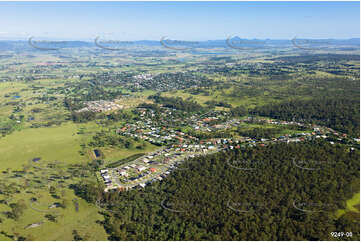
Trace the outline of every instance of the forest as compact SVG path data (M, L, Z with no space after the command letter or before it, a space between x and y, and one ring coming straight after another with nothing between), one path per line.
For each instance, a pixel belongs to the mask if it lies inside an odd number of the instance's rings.
M159 95L148 96L149 99L153 99L156 103L161 104L166 107L175 109L182 110L186 112L196 112L204 110L204 109L201 105L194 101L184 100L180 97L172 98L174 97L163 97Z
M272 103L264 106L258 107L250 111L252 114L270 117L283 120L315 123L326 126L355 137L359 137L360 123L359 113L360 111L359 101L354 99L347 99L345 98L341 99L323 98L315 99L309 100L293 100L280 103Z
M109 240L334 240L329 233L336 231L353 231L353 238L341 238L356 241L359 237L359 220L356 214L347 213L338 218L334 215L336 210L345 207L345 201L358 191L359 165L359 150L351 151L343 145L332 145L323 141L313 141L301 144L289 144L281 143L257 148L243 147L239 150L233 150L190 159L161 182L157 182L143 189L124 192L112 192L104 193L101 186L96 183L81 182L73 186L75 193L90 202L102 205L105 221L101 222L109 235ZM307 170L301 167L314 169Z

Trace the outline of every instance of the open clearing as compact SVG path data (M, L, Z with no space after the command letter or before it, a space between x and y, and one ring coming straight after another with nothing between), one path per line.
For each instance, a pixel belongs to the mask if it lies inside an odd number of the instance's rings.
M52 161L56 160L60 161L64 161L68 163L78 163L85 160L86 158L81 156L78 151L80 150L79 143L80 137L77 133L77 125L72 123L67 123L60 126L43 128L26 129L19 131L17 131L5 137L0 139L0 153L2 154L0 158L0 171L6 170L8 168L14 169L21 168L22 164L24 164L36 157L41 157L42 160Z
M344 209L339 209L336 213L336 217L338 218L345 214L345 213L350 212L354 212L359 213L360 211L360 192L354 194L354 196L350 199L346 201L346 208Z
M32 189L27 189L12 197L10 202L17 202L21 200L25 200L26 208L22 216L17 220L6 218L4 214L0 216L3 221L0 229L9 235L14 235L14 231L29 240L73 240L72 231L76 230L81 237L96 240L106 240L107 236L102 226L95 221L99 220L102 221L103 217L98 213L98 209L93 205L88 203L84 200L75 196L73 191L66 188L62 191L61 200L52 198L46 190ZM66 208L49 208L49 206L55 202L59 202L65 200L67 205ZM52 222L43 216L50 214L56 216L56 222ZM0 212L9 211L9 207L2 204L0 206ZM78 206L78 211L75 210L73 199L76 199ZM30 225L39 223L41 225L33 228L26 228ZM37 203L31 203L30 200L33 196L38 200ZM3 240L10 240L5 235Z

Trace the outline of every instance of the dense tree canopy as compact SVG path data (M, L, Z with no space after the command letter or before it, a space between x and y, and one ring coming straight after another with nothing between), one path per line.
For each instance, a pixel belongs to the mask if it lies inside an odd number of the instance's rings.
M256 108L250 112L254 114L285 120L293 121L294 120L299 121L312 122L329 127L354 136L359 136L360 122L359 115L360 111L359 100L347 99L335 99L330 98L326 99L298 100L289 101L278 104L270 104Z
M176 170L161 183L157 182L148 186L143 190L133 190L126 192L111 192L105 193L95 184L77 184L74 188L76 193L90 202L95 202L103 208L105 217L104 225L112 240L333 240L329 232L340 231L353 231L353 237L344 239L359 239L359 219L354 219L347 214L337 219L335 215L335 210L345 207L345 200L350 198L357 191L359 172L359 151L351 151L343 145L331 145L325 142L317 141L304 144L276 144L264 147L251 148L247 147L238 150L223 152L186 161L182 168Z

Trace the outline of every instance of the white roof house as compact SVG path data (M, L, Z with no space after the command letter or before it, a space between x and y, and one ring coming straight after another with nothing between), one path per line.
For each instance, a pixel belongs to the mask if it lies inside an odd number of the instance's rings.
M120 169L119 174L123 176L128 176L128 172L127 174L126 170L121 170Z
M147 168L143 166L139 166L137 167L136 167L138 171L142 171L146 169Z

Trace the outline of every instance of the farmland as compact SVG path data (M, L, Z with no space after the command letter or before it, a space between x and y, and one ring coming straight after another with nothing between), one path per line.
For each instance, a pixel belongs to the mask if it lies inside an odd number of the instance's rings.
M19 131L16 131L12 134L0 139L0 152L3 154L0 161L1 163L1 170L5 170L9 168L18 169L28 162L37 157L41 157L42 160L49 161L57 160L61 161L65 161L70 164L80 163L85 160L78 152L80 147L79 145L81 138L77 133L77 127L73 124L65 124L55 127L32 129L27 129Z

